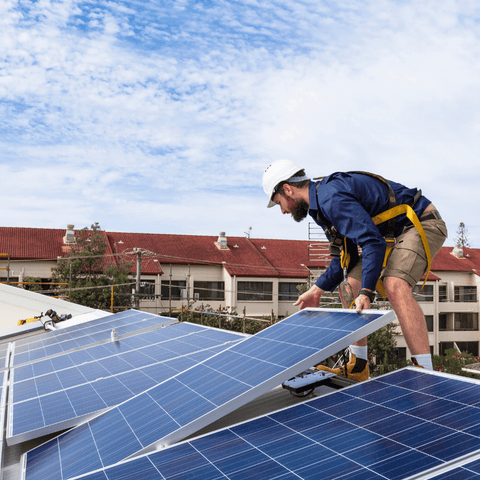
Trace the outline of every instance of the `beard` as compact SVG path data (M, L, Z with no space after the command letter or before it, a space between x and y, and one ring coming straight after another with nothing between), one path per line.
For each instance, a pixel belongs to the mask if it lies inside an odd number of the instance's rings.
M292 217L296 222L300 222L305 219L308 214L309 209L309 205L306 201L302 199L295 203L295 206L292 208L291 213Z

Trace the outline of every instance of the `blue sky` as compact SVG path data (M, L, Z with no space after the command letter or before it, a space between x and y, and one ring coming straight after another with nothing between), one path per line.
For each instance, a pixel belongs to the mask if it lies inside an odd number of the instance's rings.
M447 244L452 245L460 221L466 224L472 246L480 248L480 221L478 211L480 124L480 5L476 0L374 1L272 0L219 1L28 1L5 0L0 3L0 149L2 226L61 228L72 222L78 229L98 221L103 229L114 231L212 235L243 236L250 226L253 237L307 239L307 221L297 224L276 209L267 209L261 182L263 170L272 161L285 157L304 167L311 177L344 170L367 170L423 190L441 212L450 230Z

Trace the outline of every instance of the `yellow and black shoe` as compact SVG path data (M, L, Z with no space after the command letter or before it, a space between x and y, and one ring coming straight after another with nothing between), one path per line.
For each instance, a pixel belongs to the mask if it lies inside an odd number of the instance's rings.
M425 368L423 366L419 365L417 360L416 358L412 356L411 358L412 362L413 363L415 367L421 368Z
M336 368L331 368L324 366L320 365L315 368L321 371L325 371L336 374L338 376L342 376L359 382L367 380L369 377L369 368L368 361L363 359L359 359L351 352L349 361L347 364L347 375L345 375L345 367L343 366Z

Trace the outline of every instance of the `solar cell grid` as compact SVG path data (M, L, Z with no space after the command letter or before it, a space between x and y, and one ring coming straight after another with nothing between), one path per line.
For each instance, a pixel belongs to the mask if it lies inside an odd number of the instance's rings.
M0 480L2 480L3 475L4 440L3 442L4 437L3 433L5 425L5 419L7 392L7 387L8 375L7 371L0 372L0 432L3 432L0 436Z
M10 344L9 343L0 345L0 370L3 368L8 368L9 364L9 348Z
M48 431L55 431L66 427L65 421L78 423L78 417L93 413L118 404L173 376L225 348L232 342L240 341L244 336L239 334L186 323L182 323L135 337L127 338L118 342L92 347L84 351L89 357L82 356L81 360L91 359L87 362L30 378L35 370L31 365L13 368L14 383L11 398L11 412L7 434L7 440L10 445L43 435ZM43 372L51 372L55 365L48 360L40 362L44 366L36 371ZM78 359L72 354L63 355L70 360L67 365L75 364ZM32 424L24 419L36 417ZM141 346L136 350L131 349L132 345ZM62 367L61 362L57 362L56 367ZM21 380L17 381L17 369ZM119 347L128 342L126 348ZM116 350L122 352L112 356Z
M457 379L449 375L415 371L411 367L365 383L346 388L342 390L266 416L191 440L163 450L106 468L80 475L77 479L137 480L139 472L148 472L148 479L213 478L244 479L250 478L275 479L299 478L308 479L338 479L393 480L409 478L430 478L446 480L476 479L480 477L480 436L465 435L464 431L440 425L438 421L444 416L440 411L437 417L428 421L414 417L415 411L401 412L391 409L391 415L380 419L373 419L360 427L347 420L351 415L348 406L353 401L358 409L365 402L374 406L384 404L384 394L393 389L397 394L404 395L425 390L432 384L443 385L437 392L448 396L450 391L480 389L480 382L470 382L461 377ZM465 406L458 402L455 406L459 412ZM335 409L336 400L344 409Z
M147 313L131 310L78 325L43 334L30 339L15 342L13 365L16 366L31 362L35 362L47 357L60 354L100 342L108 342L111 337L111 330L115 328L119 336L142 330L155 328L165 324L176 322L176 320Z
M41 478L30 472L40 472L54 463L60 454L57 444L65 442L80 449L86 448L91 455L104 465L115 463L145 450L172 443L190 434L267 391L299 372L322 360L391 321L394 317L393 312L369 312L359 315L352 311L332 309L311 309L302 311L248 339L172 378L88 422L81 430L74 429L52 442L52 460L42 457L42 465L36 465L35 457L27 455L27 479ZM75 471L85 471L81 461L77 460ZM57 475L67 479L63 464ZM138 405L150 405L150 410L141 409ZM122 437L121 448L117 440ZM139 411L149 412L139 416ZM92 438L96 447L92 450Z

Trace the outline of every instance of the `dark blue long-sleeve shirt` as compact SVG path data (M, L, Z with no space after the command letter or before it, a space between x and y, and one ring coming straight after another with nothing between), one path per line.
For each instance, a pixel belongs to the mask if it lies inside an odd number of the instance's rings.
M337 172L318 182L311 181L309 185L310 216L322 227L329 227L333 225L341 234L347 237L348 251L351 257L350 268L354 266L358 259L358 253L357 244L362 250L362 288L374 289L381 272L386 248L386 243L383 237L387 232L387 222L377 226L372 222L372 217L389 209L388 196L388 187L381 181L365 174ZM327 291L333 291L343 279L343 273L339 257L334 257L326 271L316 280L316 285L320 288ZM396 204L400 205L412 201L418 190L409 188L396 182L389 181L396 198ZM404 215L396 217L394 236L398 236L406 225L412 225L409 219ZM431 202L422 195L413 208L418 218ZM319 211L324 225L316 219Z

